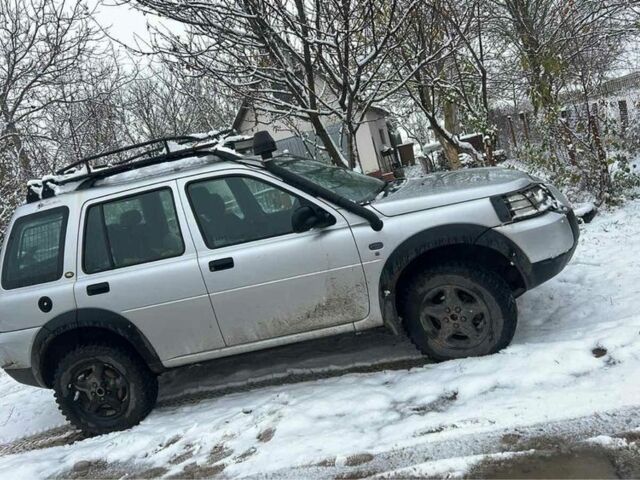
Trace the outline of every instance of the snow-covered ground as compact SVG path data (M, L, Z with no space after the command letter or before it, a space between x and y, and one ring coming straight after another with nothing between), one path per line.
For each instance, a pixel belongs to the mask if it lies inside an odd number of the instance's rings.
M624 418L625 430L640 428L640 417L633 412L640 406L640 242L640 201L635 200L613 211L600 213L589 225L583 226L579 248L564 273L518 299L520 321L513 344L498 355L423 365L403 339L380 334L317 343L317 352L293 347L201 367L174 371L162 379L162 403L142 424L130 430L63 445L0 456L0 470L17 478L36 478L80 471L88 465L112 466L114 475L144 472L157 475L185 474L196 469L204 476L222 472L227 478L258 475L300 476L300 468L378 466L370 473L384 476L461 474L482 460L485 452L499 457L512 454L482 450L495 432L536 430L545 435L545 426L580 418L604 418L609 413ZM0 373L0 443L9 443L27 435L65 425L49 392L22 386ZM329 375L353 364L381 363L393 361L416 362L413 368ZM385 471L375 459L388 458L396 452L405 452L404 468ZM200 401L179 398L184 389L199 392ZM436 446L449 442L458 446L435 456ZM427 452L409 461L411 451ZM207 388L225 389L207 394Z

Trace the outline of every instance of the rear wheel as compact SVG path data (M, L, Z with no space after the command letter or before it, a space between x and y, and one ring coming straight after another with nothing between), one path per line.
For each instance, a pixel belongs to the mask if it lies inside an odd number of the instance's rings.
M56 400L61 411L72 424L87 433L100 434L129 428L137 424L149 414L156 402L158 389L157 378L139 358L126 350L111 346L94 344L80 346L70 352L60 361L55 374L53 386Z
M508 345L514 335L517 322L517 309L515 300L508 285L501 277L479 265L450 263L430 268L417 275L409 285L403 296L403 322L411 340L425 354L438 361L473 356L479 356L495 353Z

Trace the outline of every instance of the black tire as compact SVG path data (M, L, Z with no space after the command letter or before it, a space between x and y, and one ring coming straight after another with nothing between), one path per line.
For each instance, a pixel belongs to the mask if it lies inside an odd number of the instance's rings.
M492 354L506 347L512 339L517 325L517 306L513 295L507 283L497 274L481 266L470 263L448 263L429 268L414 277L409 283L405 292L400 292L402 301L403 323L410 339L422 353L437 361Z
M64 356L59 363L55 373L53 386L55 398L60 410L69 422L86 433L93 435L122 430L135 426L148 415L156 403L158 391L157 377L148 368L140 358L124 349L100 344L88 344L79 346Z

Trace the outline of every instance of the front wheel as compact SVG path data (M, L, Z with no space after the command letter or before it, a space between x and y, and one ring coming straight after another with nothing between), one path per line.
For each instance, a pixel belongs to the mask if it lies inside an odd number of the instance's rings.
M413 279L403 296L403 322L411 340L422 352L437 361L492 354L507 346L513 337L517 322L517 309L515 300L509 287L503 279L495 273L479 265L451 263L433 267L422 272Z
M157 378L137 356L123 349L99 344L80 345L62 358L56 370L53 387L56 400L63 415L75 426L88 434L101 434L129 428L137 424L149 414L156 402L158 389Z

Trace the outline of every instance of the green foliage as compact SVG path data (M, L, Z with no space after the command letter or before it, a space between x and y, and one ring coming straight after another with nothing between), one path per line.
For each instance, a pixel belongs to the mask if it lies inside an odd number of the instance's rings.
M640 175L631 169L629 156L625 153L617 152L610 157L610 163L612 171L612 190L618 194L618 196L631 193L640 186Z

